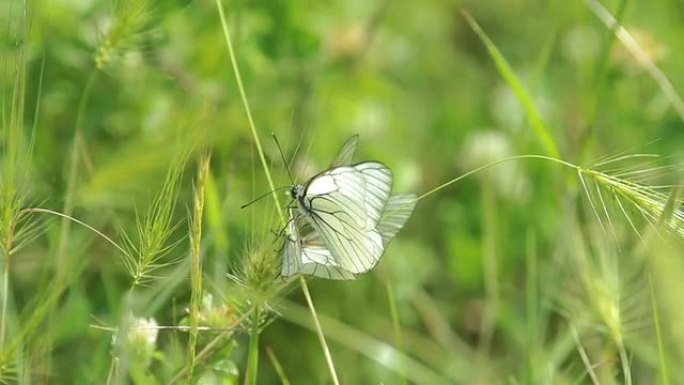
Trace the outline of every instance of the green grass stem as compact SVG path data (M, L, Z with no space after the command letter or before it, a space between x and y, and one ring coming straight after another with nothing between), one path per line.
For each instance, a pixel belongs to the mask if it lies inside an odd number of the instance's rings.
M260 305L256 304L253 308L251 319L250 338L248 352L248 357L247 372L245 378L245 385L257 385L259 350L260 321L261 315Z

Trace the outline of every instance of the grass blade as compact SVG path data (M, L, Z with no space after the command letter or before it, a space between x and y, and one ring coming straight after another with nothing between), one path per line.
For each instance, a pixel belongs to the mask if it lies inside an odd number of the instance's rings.
M403 342L401 330L401 326L399 321L399 317L392 287L389 277L386 281L386 288L392 323L394 331L395 345L398 350L403 351ZM402 368L400 368L401 384L407 385L406 377Z
M525 89L509 64L493 42L489 38L470 14L466 11L461 12L473 30L484 44L497 69L502 77L514 92L525 111L528 119L547 155L554 157L560 157L560 153L556 144L548 128L543 121L533 102L532 98Z
M653 315L654 324L655 328L658 349L660 370L660 375L663 385L669 385L669 380L667 363L663 343L657 306L653 284L652 278L649 276L649 282Z

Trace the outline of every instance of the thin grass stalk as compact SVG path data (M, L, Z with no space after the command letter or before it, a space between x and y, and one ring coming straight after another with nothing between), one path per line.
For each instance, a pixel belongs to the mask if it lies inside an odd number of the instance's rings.
M328 338L364 356L395 373L399 373L399 368L405 373L409 382L419 384L443 385L457 383L468 383L462 371L453 371L434 362L421 362L408 355L397 350L387 343L362 332L329 316L322 314L321 319L328 326L325 330ZM279 310L286 320L311 330L318 330L308 315L305 307L293 302L284 300ZM446 378L435 370L441 370L450 372L451 378ZM425 365L434 365L431 368Z
M79 111L79 117L77 120L74 136L71 147L71 151L69 161L66 189L62 211L66 217L72 216L79 164L79 149L81 145L80 123L81 121L80 117L81 113ZM61 222L61 226L57 253L57 257L55 261L55 277L56 281L62 283L65 279L64 274L70 270L67 261L65 261L69 244L71 225L71 221L64 217ZM84 92L81 103L83 105L88 94L91 82L89 81Z
M395 346L399 351L403 351L403 340L401 331L401 327L398 314L396 303L393 290L389 277L385 282L386 289L391 318L394 334ZM403 368L400 368L400 378L401 384L407 385L408 384Z
M594 125L596 118L602 104L606 90L605 86L609 77L606 75L608 67L610 55L615 41L615 29L621 22L624 16L627 4L627 0L620 0L616 17L616 23L609 30L602 48L599 60L597 61L596 70L593 77L594 90L589 113L587 114L586 125L591 128Z
M189 316L190 326L188 346L188 381L190 384L194 383L194 372L200 308L202 297L202 270L201 249L202 223L204 204L204 193L209 171L210 158L208 153L204 153L201 157L199 166L198 175L195 188L193 212L191 224L190 244L191 248L190 253L190 270L191 292L190 309Z
M253 309L250 309L245 313L235 322L233 327L227 329L215 337L207 344L204 347L196 356L196 362L206 359L220 347L220 343L234 333L236 328L239 326L251 316ZM169 380L168 385L173 385L185 378L187 378L187 373L188 367L185 366Z
M661 382L662 385L669 385L669 379L667 362L663 342L660 325L658 309L656 301L655 292L653 284L652 278L653 277L649 276L649 281L651 300L656 337L658 346L659 362Z
M125 249L103 233L95 228L73 217L68 216L62 213L47 209L41 208L27 208L20 211L19 215L26 213L43 213L57 216L66 219L86 228L101 237L110 244L123 254L127 254Z
M240 72L235 55L229 30L222 6L221 0L216 0L217 7L224 34L224 36L227 46L230 59L236 80L237 85L246 114L251 132L269 185L282 225L285 226L286 220L284 212L276 194L275 186L273 182L265 156L252 116L245 90L243 86Z
M445 350L453 357L468 357L468 359L475 356L474 352L466 342L460 338L452 328L444 314L441 311L435 301L424 288L420 288L410 299L412 306L421 320L435 344ZM456 370L465 371L465 365L459 363L452 365ZM433 357L430 363L439 361ZM406 376L409 377L410 373L406 372Z
M28 149L28 164L32 159L33 151L35 146L35 142L37 133L39 118L39 114L41 107L43 86L45 73L46 56L48 55L44 51L41 57L41 61L39 73L38 78L38 83L36 93L36 98L35 102L36 104L33 116L33 120L31 130L31 134Z
M286 375L281 363L277 358L274 352L270 348L266 348L267 355L268 355L280 380L282 385L290 385L290 382Z
M539 332L538 325L539 321L538 306L538 276L537 257L535 245L536 245L536 237L534 231L528 230L526 238L526 306L527 320L526 324L527 328L527 364L526 383L534 383L536 379L536 371L537 366L536 357L538 350L538 337Z
M240 94L247 116L251 132L256 144L258 153L268 182L272 192L272 196L280 218L282 226L285 226L286 220L284 212L276 194L275 186L273 182L261 143L258 136L244 88L242 82L240 72L234 52L226 19L223 10L221 0L216 0L219 15L232 66ZM335 385L339 385L339 382L332 358L326 343L324 334L320 326L310 294L304 278L300 278L300 284L308 303L317 328L317 332L320 342L324 349L324 352L331 376Z
M519 155L511 156L496 160L467 172L440 185L431 189L417 197L415 201L419 201L442 190L443 189L452 185L468 177L481 171L495 166L499 164L514 160L529 159L541 159L559 164L580 172L586 171L585 170L576 165L554 157L543 155L530 154L528 155Z
M633 37L599 1L595 0L584 0L585 3L598 19L600 19L617 37L623 45L658 85L670 104L683 121L684 119L684 101L666 75L653 61L645 51L640 47L638 43Z
M578 331L574 325L571 325L572 336L575 342L576 348L586 369L586 372L589 376L593 385L602 385L598 378L596 374L593 366L585 349L581 342Z
M87 79L79 102L74 129L74 137L72 143L72 148L69 166L65 198L62 212L67 216L71 216L71 212L73 208L73 201L74 197L78 163L79 159L78 154L78 149L82 144L82 140L81 133L87 104L97 75L97 70L93 69ZM70 223L67 219L62 220L62 229L60 233L60 241L58 249L58 259L57 263L61 265L63 264L64 253L66 252L68 234Z
M317 314L307 286L306 281L303 276L300 276L300 283L303 289L304 294L314 322L314 326L323 350L326 360L328 364L331 376L334 384L339 385L339 381L333 362L330 351L328 346Z
M538 86L551 59L558 42L559 30L560 30L559 23L554 23L553 28L544 40L544 43L537 58L534 63L532 75L529 81L529 86L534 89Z
M485 289L486 300L482 318L480 343L478 349L481 354L487 354L490 350L494 334L499 304L498 268L497 253L497 233L496 225L498 218L494 193L490 179L486 177L482 187L482 200L483 230L484 234L482 238L483 256L482 265Z
M622 367L624 382L625 385L632 385L632 380L630 364L630 360L624 347L621 343L618 347L620 360Z
M0 313L0 348L4 353L5 343L5 338L7 326L7 322L6 318L8 302L9 280L9 259L6 255L2 261L2 275L3 279L2 290L2 305ZM4 364L2 361L0 364Z
M117 370L118 366L118 358L116 357L112 357L112 360L105 384L107 385L111 385L116 377Z
M0 352L0 368L8 362L16 352L20 348L25 346L25 342L44 320L46 315L51 308L50 307L60 296L64 289L63 285L58 286L54 284L41 293L41 297L36 301L39 305L35 306L30 315L22 320L21 327L18 332L14 333L12 337L11 343L6 345Z

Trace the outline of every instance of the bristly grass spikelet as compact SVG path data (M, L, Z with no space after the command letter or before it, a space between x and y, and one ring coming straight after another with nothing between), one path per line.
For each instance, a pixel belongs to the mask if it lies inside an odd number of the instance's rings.
M277 280L280 267L277 255L273 248L272 244L268 242L264 242L259 245L252 245L247 247L241 264L237 274L237 279L244 292L245 298L252 304L262 306L266 306L276 293L279 286Z
M137 44L140 44L145 34L149 32L148 25L153 15L153 6L151 0L113 0L110 22L101 33L94 58L95 64L97 69L103 69L118 59L120 59L126 51L134 49Z
M654 165L653 161L658 159L657 155L647 154L636 154L629 156L621 156L598 163L590 168L582 169L579 173L583 188L596 218L606 234L611 229L606 229L606 225L612 227L610 213L614 212L622 215L635 233L641 238L643 234L638 221L642 219L653 228L665 230L679 237L684 238L684 213L681 208L684 201L676 194L672 195L672 191L677 189L677 185L667 184L646 184L657 178L664 178L672 174L672 167ZM637 160L635 161L647 160L647 163L640 162L635 166L616 167L615 165ZM664 213L670 212L666 220L662 220ZM612 168L607 172L601 170L608 166Z
M143 285L154 278L153 272L169 264L160 261L175 244L168 244L169 237L179 224L173 222L174 207L176 203L183 171L183 167L187 158L187 154L180 157L171 167L168 171L163 185L160 191L153 200L149 208L144 216L137 216L138 242L134 242L129 235L121 232L125 244L128 251L124 258L124 264L131 276L133 286Z
M648 320L647 307L642 305L646 298L645 281L641 265L627 252L619 250L614 237L604 236L590 216L590 224L573 223L564 233L571 235L568 241L573 247L569 249L567 287L559 298L562 311L572 328L582 332L575 337L578 350L587 369L594 368L594 364L606 359L606 355L616 357L602 364L603 368L595 368L597 374L617 370L618 365L626 384L630 384L632 373L630 354L631 342L639 331L643 330ZM583 346L582 339L591 340L591 344Z
M233 277L244 298L251 309L250 326L249 332L250 338L245 383L252 385L257 384L259 353L259 337L262 327L269 319L268 315L269 301L277 294L279 287L276 282L276 278L279 271L278 259L271 245L263 243L255 246L248 246L236 275Z

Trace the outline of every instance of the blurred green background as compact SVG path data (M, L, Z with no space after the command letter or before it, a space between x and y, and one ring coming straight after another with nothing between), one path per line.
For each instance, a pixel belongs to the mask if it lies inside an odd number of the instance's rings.
M277 135L288 160L296 153L292 169L299 182L324 169L347 137L361 135L355 160L378 159L394 170L394 192L424 192L491 161L518 154L548 154L518 98L461 12L467 10L491 39L523 85L565 161L591 168L601 157L648 153L662 155L625 166L616 161L600 169L608 175L661 188L647 200L630 199L629 192L596 179L585 187L575 170L539 159L513 160L483 171L423 199L376 269L354 281L307 280L342 384L460 383L469 384L684 383L683 266L677 189L684 133L677 91L684 89L683 2L676 0L648 2L604 1L600 6L622 22L643 55L638 60L600 19L596 2L399 0L316 2L241 0L222 2L249 105L277 187L291 184L270 133ZM145 285L133 285L120 252L90 229L43 213L34 213L13 230L28 228L19 250L3 254L0 382L33 384L168 383L186 364L187 332L162 329L142 351L144 375L135 375L130 352L116 349L112 335L130 313L166 326L185 325L191 290L188 265L189 235L199 147L211 152L202 243L204 293L212 293L215 325L228 326L254 304L243 276L252 255L277 251L278 216L270 197L241 211L240 206L269 190L234 75L215 1L9 1L0 4L3 192L15 191L23 207L41 207L70 215L121 243L138 241L139 216L146 214L171 168L189 152L174 207L173 222L159 268ZM259 342L258 383L333 384L299 281L288 283L275 275L267 285L267 309ZM201 384L243 383L250 331L243 325L194 369ZM668 232L644 212L668 209L675 219ZM659 67L672 92L656 80L647 65ZM219 332L200 332L198 351Z

